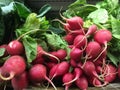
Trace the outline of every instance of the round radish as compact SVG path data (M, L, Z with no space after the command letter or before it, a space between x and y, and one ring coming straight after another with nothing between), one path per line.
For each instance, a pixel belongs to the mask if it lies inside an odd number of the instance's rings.
M64 40L70 45L72 45L74 40L74 36L72 34L68 34L64 36Z
M87 46L86 49L86 51L85 51L88 56L88 57L93 59L97 57L100 53L102 49L100 45L100 44L95 41L90 41Z
M68 62L66 61L64 61L60 63L55 65L55 66L51 68L49 76L51 77L49 78L53 78L52 79L57 76L62 76L69 71L70 66ZM55 71L54 72L54 70L55 70Z
M107 43L112 39L112 33L108 30L98 30L94 35L94 40L98 42L99 44L104 45L104 48L98 56L94 61L96 61L101 55L105 50L106 52L107 47Z
M72 73L69 72L65 74L62 79L63 83L65 85L65 90L68 90L69 88L72 84L73 83L65 84L64 83L65 83L69 82L73 80L74 76Z
M19 75L24 72L26 68L26 64L24 58L20 56L16 55L14 56L12 56L7 59L4 64L1 68L0 75L1 79L5 80L9 80L13 78L15 76ZM2 75L5 75L3 74L7 75L7 77Z
M27 72L23 72L23 73L13 78L12 77L11 83L14 90L22 90L27 88L29 83Z
M57 52L57 56L62 62L64 60L67 55L67 52L63 49L59 49Z
M78 85L76 86L80 88L80 90L87 90L88 86L88 81L86 77L84 76L82 76L78 78L75 82L76 85Z
M51 84L54 88L56 90L57 90L57 89L53 83L46 75L47 75L47 71L45 66L41 64L36 64L32 66L29 71L29 77L32 82L40 83L45 80L47 80L50 84L51 82Z
M19 41L18 40L14 40L10 42L7 47L7 52L11 55L20 55L24 53L24 48L23 44Z
M83 53L83 51L78 48L75 48L71 50L70 53L70 58L76 61L80 61Z

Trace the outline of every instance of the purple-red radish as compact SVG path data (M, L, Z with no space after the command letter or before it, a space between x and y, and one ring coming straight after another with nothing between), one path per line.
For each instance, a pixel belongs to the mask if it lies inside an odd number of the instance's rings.
M14 90L22 90L27 88L29 83L28 76L27 72L26 71L21 74L13 78L12 77L11 84Z
M78 68L74 68L73 75L74 73L74 77L73 80L69 81L69 82L63 84L69 84L75 82L79 77L83 75L83 73L82 69Z
M90 41L87 46L85 51L88 56L88 57L93 59L97 57L100 53L102 49L102 48L98 42L94 41Z
M78 48L75 48L71 50L70 53L70 58L76 61L80 61L83 53L83 51Z
M18 40L14 40L10 42L9 43L7 47L7 52L11 55L20 55L24 53L24 48L23 44L19 41Z
M65 74L62 79L63 83L65 85L65 90L68 90L69 88L72 84L73 83L65 84L64 83L65 83L69 82L73 80L74 76L72 73L69 72Z
M74 40L73 43L74 47L82 49L86 46L87 42L87 39L83 37L85 36L83 35L77 35Z
M0 74L0 78L4 80L10 80L15 76L19 75L24 72L26 68L26 64L24 58L20 56L16 55L9 57L5 62L1 68ZM2 75L6 74L7 76L7 77Z
M102 80L97 73L95 69L96 68L93 62L89 61L86 61L83 67L83 70L87 76L94 76L101 80Z
M112 33L108 30L103 30L105 29L101 30L98 30L94 35L94 40L100 44L105 46L104 47L104 48L98 56L94 61L96 61L101 55L105 50L106 52L107 47L107 43L112 39Z
M43 64L45 60L42 56L40 57L36 57L32 62L33 66L35 64Z
M53 67L51 68L49 77L53 79L53 78L58 76L62 76L69 71L70 65L67 61L63 61L63 62L56 64L55 67ZM55 70L55 71L54 72L54 70Z
M67 23L71 26L72 30L74 30L79 29L83 27L83 19L81 17L75 16L74 17L66 19L66 23Z
M72 45L74 40L74 36L72 34L68 34L64 36L64 40L70 45Z
M5 50L4 55L2 57L8 56L7 48L7 44L4 44L0 46L0 48L4 48Z
M43 50L43 49L39 44L37 47L37 55L38 57L44 55L51 57L56 59L57 62L60 62L59 58L58 58L55 56Z
M54 66L57 64L53 62L47 62L46 65L47 66L49 70Z
M93 25L91 25L88 29L86 34L85 35L87 36L93 34L97 31L97 27L94 23Z
M76 66L77 68L77 63L74 59L70 59L70 65L75 68Z
M88 81L86 77L84 76L82 76L78 78L75 82L75 83L80 90L87 90L88 88Z
M66 50L62 49L58 49L60 50L57 50L57 57L62 61L66 59L64 58L68 55L67 54Z
M47 76L47 71L45 66L41 64L36 64L32 66L29 71L29 77L32 82L40 83L44 81L45 80L46 80L53 86L55 90L57 90L57 89L53 83Z

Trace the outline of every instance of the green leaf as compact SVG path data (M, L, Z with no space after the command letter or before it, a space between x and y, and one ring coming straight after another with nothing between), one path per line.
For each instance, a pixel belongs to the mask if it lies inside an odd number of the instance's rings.
M37 52L37 44L36 40L35 40L29 36L26 35L22 40L23 42L24 48L25 46L25 51L27 59L27 62L30 63L36 58Z
M25 18L25 20L30 13L31 13L30 9L27 8L24 4L19 2L15 2L14 4L14 8L20 17L21 18Z
M41 17L45 15L48 11L50 11L52 7L48 4L45 4L44 6L40 8L39 13L40 14L36 17Z
M0 48L0 57L4 55L5 52L5 48Z
M112 34L115 38L120 39L120 21L111 16L111 22Z
M107 52L107 55L112 63L117 66L118 62L120 62L119 60L120 58L119 59L117 54L116 56L114 53Z
M93 19L91 20L95 23L106 23L107 22L109 17L108 14L107 10L105 9L98 9L93 12L91 12L87 18L89 19Z
M77 6L82 5L87 3L86 0L76 0L76 1L69 5L69 7L72 7L70 8Z

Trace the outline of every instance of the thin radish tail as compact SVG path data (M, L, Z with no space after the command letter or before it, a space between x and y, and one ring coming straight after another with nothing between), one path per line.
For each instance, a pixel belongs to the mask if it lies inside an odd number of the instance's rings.
M96 87L103 87L107 85L108 83L109 82L104 82L104 83L100 85L96 85L95 82L95 78L93 81L93 85Z
M78 76L76 77L72 80L63 84L64 85L70 84L76 81L79 77Z
M57 57L44 51L43 51L45 55L47 55L54 58L59 62L57 63L60 63L60 59Z
M104 49L102 51L93 61L94 63L97 59L98 61L98 59L104 52L107 48L107 42L103 45L105 45Z
M15 73L14 72L10 72L9 77L4 77L0 71L0 78L3 80L8 81L6 80L11 80L15 75Z
M45 79L52 85L55 90L57 90L57 89L53 82L46 76L45 75Z
M66 85L65 88L65 90L69 90L69 85Z
M97 78L102 81L104 81L104 78L99 76L95 71L93 74L96 78Z

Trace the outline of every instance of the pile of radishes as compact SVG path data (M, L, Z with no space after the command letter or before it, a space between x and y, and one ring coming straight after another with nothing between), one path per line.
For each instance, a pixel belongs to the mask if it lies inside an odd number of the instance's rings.
M56 90L58 85L66 87L65 88L65 90L69 90L70 87L77 87L81 89L79 90L87 90L88 86L102 87L114 81L117 77L117 74L120 78L120 66L119 69L115 66L108 60L107 59L107 49L109 49L108 44L112 38L112 35L110 31L105 29L100 29L100 31L96 25L92 25L88 28L84 28L84 22L82 18L77 16L76 16L69 19L64 19L67 21L64 23L62 23L64 27L66 34L63 38L67 42L70 49L69 55L69 59L66 59L68 53L66 50L62 49L55 51L46 52L39 44L37 47L37 56L29 66L31 66L29 68L26 60L25 51L24 47L21 41L15 40L12 41L6 45L1 45L0 49L1 48L5 48L5 52L3 56L0 57L2 58L8 56L4 63L1 64L0 71L0 82L11 81L11 84L14 89L15 90L22 90L25 88L27 88L32 85L35 86L43 85L47 83L47 87L51 84L54 88Z

